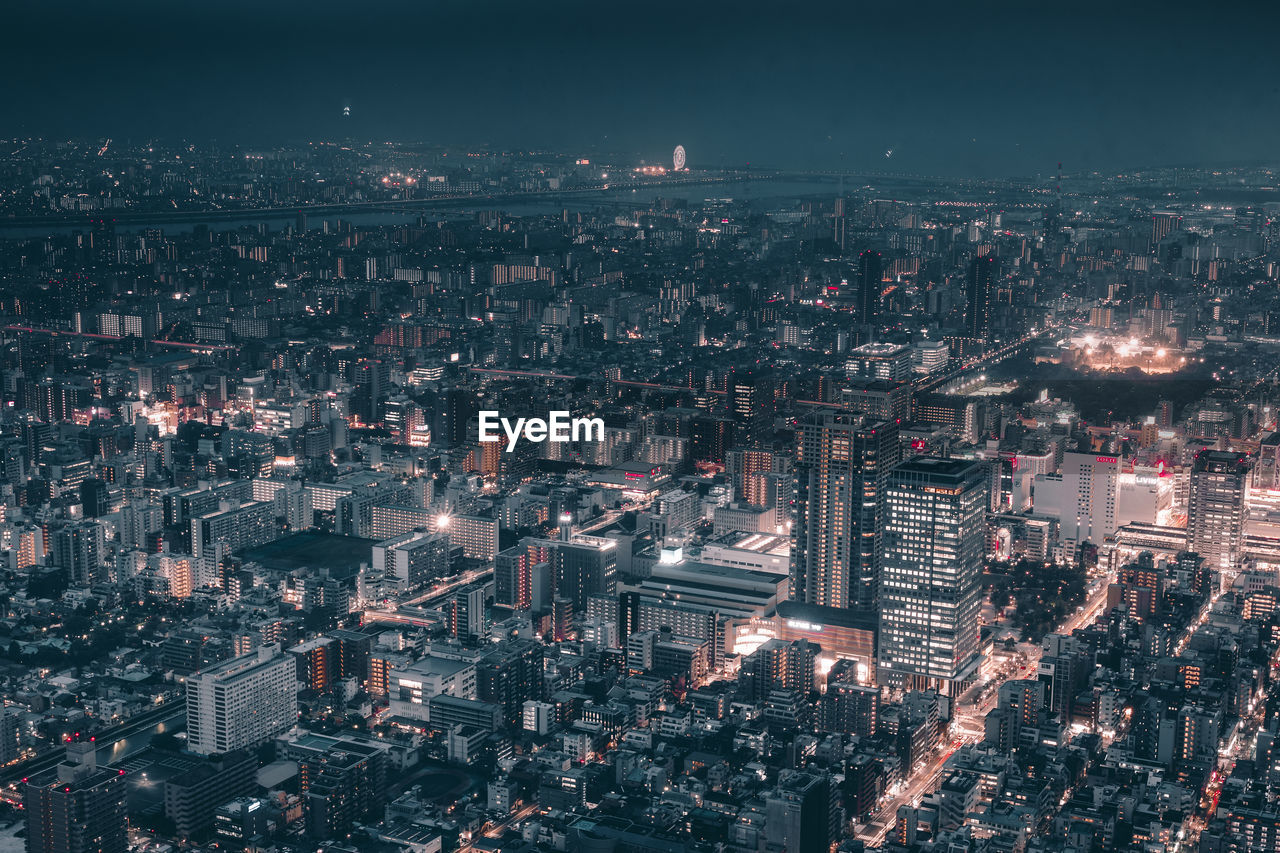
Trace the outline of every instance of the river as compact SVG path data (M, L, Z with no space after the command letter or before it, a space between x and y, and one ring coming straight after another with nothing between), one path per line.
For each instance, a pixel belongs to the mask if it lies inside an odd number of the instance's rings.
M153 725L97 750L97 759L99 766L117 763L145 749L157 734L185 731L185 710L181 710Z
M658 198L681 199L692 204L699 204L709 199L753 200L834 197L840 187L837 178L816 178L806 181L784 180L753 180L711 184L661 186L552 198L544 200L502 198L452 202L448 207L425 207L416 211L393 210L359 211L345 214L338 212L308 213L308 228L317 228L325 221L335 222L339 220L359 225L382 225L413 224L421 217L431 220L471 217L476 211L497 209L518 216L554 214L562 210L589 210L599 206L632 202L646 206ZM218 232L274 222L281 228L292 225L295 212L256 217L250 212L241 218L204 222L165 219L149 223L142 218L117 225L117 234L157 227L171 233L192 231L198 223ZM7 226L0 219L0 239L18 239L47 236L89 230L86 221L37 225ZM84 214L86 219L97 214Z

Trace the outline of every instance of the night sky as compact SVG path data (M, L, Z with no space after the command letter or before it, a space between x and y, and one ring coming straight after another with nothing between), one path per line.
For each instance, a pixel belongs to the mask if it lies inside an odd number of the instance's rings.
M590 156L615 151L665 161L678 141L688 148L691 167L745 164L806 168L885 169L929 174L988 175L1051 173L1062 160L1068 172L1162 165L1207 165L1280 161L1280 11L1272 3L916 3L613 2L510 2L503 0L385 2L261 0L253 2L41 2L6 8L6 45L0 56L8 96L0 136L43 135L131 139L187 137L253 146L341 136L527 149L549 147Z

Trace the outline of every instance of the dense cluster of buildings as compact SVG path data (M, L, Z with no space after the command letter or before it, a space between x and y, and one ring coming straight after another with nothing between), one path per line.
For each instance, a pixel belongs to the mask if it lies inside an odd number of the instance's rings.
M1200 204L1184 182L1156 208L1135 208L1133 186L1161 176L1092 177L1063 193L1011 183L787 191L784 176L766 176L754 202L722 197L724 175L648 171L655 193L512 202L345 214L341 204L595 186L603 173L633 168L550 155L452 157L410 149L239 152L237 159L125 147L98 155L38 145L7 165L10 213L61 219L0 234L0 804L33 853L186 849L561 853L824 853L877 848L904 852L1280 851L1280 695L1271 689L1280 663L1280 305L1277 206ZM603 429L561 439L529 427L520 441L482 441L481 412L508 419L599 418ZM163 224L139 219L163 201L199 220L211 200L254 219Z

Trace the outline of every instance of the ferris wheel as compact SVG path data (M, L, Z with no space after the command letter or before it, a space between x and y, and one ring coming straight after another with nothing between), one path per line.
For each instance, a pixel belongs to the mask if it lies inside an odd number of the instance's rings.
M686 152L683 145L677 145L673 153L673 171L680 171L684 169L686 165Z

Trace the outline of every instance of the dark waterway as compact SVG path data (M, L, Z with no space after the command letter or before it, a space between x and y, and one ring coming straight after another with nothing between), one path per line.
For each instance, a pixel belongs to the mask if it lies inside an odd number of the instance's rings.
M116 764L124 759L141 751L147 747L155 736L165 733L172 733L185 730L185 711L178 711L172 716L97 750L97 758L99 765Z
M497 209L516 216L551 215L563 210L584 210L630 204L645 206L660 198L685 200L688 204L700 204L709 199L751 200L788 199L835 196L839 188L838 178L809 180L759 180L643 188L542 199L501 198L465 200L451 200L448 204L436 207L425 205L418 209L371 210L355 208L349 214L338 211L306 212L309 229L320 227L321 223L340 220L358 225L390 225L414 223L421 217L431 221L453 218L468 218L477 211ZM193 212L191 221L166 216L151 222L142 217L117 224L117 234L158 227L167 232L191 231L199 224L216 231L235 230L244 227L255 227L264 222L273 230L292 226L297 211L259 216L248 213L241 217L206 222L201 214ZM89 230L89 225L84 220L35 225L7 226L0 220L0 239L20 239Z

